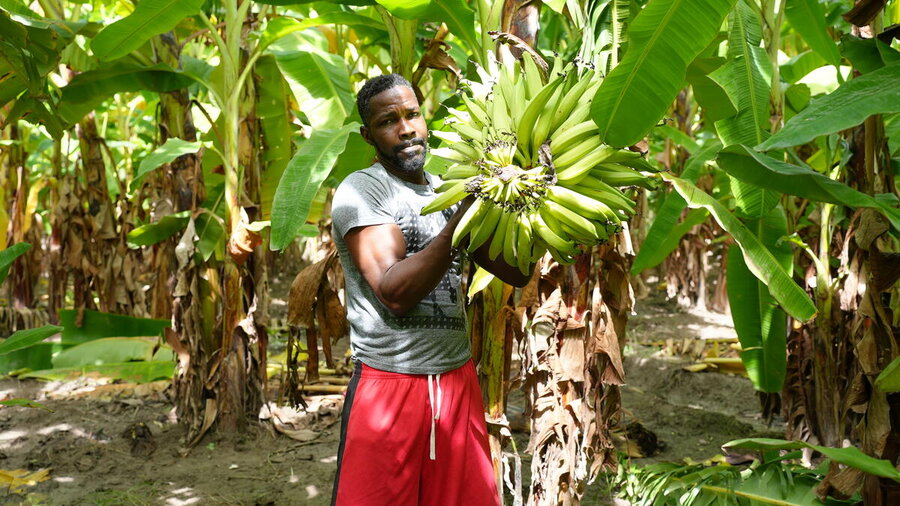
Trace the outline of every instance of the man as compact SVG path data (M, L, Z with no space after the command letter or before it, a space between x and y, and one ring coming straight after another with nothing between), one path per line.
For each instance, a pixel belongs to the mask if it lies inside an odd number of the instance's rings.
M472 362L464 308L464 296L460 290L461 263L450 241L454 230L470 200L440 213L420 216L421 208L434 198L439 179L423 170L427 148L427 128L411 85L403 77L393 74L370 79L358 93L357 106L364 125L359 132L377 150L377 162L369 168L350 174L336 191L332 204L333 234L345 275L345 297L351 329L351 346L357 365L346 395L332 504L343 506L392 505L465 506L494 505L499 502L488 446L481 393ZM486 251L478 250L473 259L508 283L523 287L529 278L502 261L489 261Z

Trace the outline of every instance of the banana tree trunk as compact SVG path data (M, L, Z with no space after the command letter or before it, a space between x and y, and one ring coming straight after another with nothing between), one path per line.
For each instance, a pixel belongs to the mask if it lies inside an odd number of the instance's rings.
M807 269L807 284L814 295L820 314L812 323L794 330L789 338L788 378L783 393L788 437L840 448L847 439L859 445L867 455L897 463L900 450L900 396L879 391L874 385L874 379L900 352L896 338L900 332L898 286L900 258L895 244L885 237L889 227L883 217L869 210L858 211L850 219L847 227L833 218L832 205L824 203L819 210L819 261L826 266L831 257L840 258L842 267L836 274ZM850 148L854 154L849 166L855 177L848 183L869 194L894 187L885 153L882 120L876 116L850 134ZM850 497L861 485L864 504L885 505L900 502L900 487L895 483L851 469L839 469L833 465L819 489L820 494L830 493L837 497Z
M8 222L5 244L10 245L26 241L33 247L13 263L10 268L8 277L9 299L15 309L34 308L34 290L37 274L39 274L41 245L37 227L32 227L32 221L28 211L29 199L37 197L31 195L32 191L29 182L29 172L25 161L26 155L20 139L20 134L16 125L11 125L9 139L14 142L9 146L7 157L8 177L4 189L14 188L9 212L7 216Z
M488 423L488 436L497 490L502 491L504 487L503 444L506 438L501 432L503 428L508 426L505 415L509 388L509 373L512 350L513 328L514 321L512 309L509 305L514 289L495 278L486 289L476 295L476 299L469 311L473 316L472 326L473 358L478 365L480 383L485 401L485 407ZM520 491L512 491L516 495Z
M589 483L594 480L602 468L614 469L618 465L609 429L619 424L620 386L625 383L622 358L628 312L633 304L628 272L634 255L627 231L609 244L598 248L590 255L582 255L573 266L561 266L551 261L544 265L532 305L525 314L529 319L523 363L525 386L531 409L531 437L527 451L532 454L531 476L528 505L579 505Z
M255 270L247 262L260 242L259 235L246 228L250 219L246 208L256 208L245 185L248 180L258 182L256 156L259 140L248 132L257 132L256 120L252 113L255 94L250 84L247 56L247 32L256 21L247 16L251 3L228 0L222 3L226 17L222 35L211 25L222 59L222 82L220 88L226 95L217 97L221 111L223 168L225 177L224 202L226 206L225 235L227 239L226 252L221 270L206 266L205 283L198 282L190 287L203 303L200 324L203 334L210 337L205 353L201 350L185 350L188 354L200 351L199 357L189 356L189 367L182 373L202 381L203 388L187 392L189 398L179 400L179 405L191 406L190 419L184 421L189 427L188 447L197 444L214 422L220 432L234 434L244 428L248 419L257 416L262 403L265 374L265 333L260 334L256 311L263 306L249 277ZM217 294L216 299L203 299L210 294Z

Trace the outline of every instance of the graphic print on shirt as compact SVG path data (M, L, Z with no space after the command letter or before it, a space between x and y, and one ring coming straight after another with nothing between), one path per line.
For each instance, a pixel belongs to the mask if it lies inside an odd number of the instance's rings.
M439 328L461 330L466 330L466 323L461 306L461 297L459 291L461 272L460 262L458 258L452 262L450 267L438 284L410 313L402 317L387 317L391 325L401 328ZM446 210L442 213L423 216L408 203L401 203L395 217L406 242L406 255L409 256L423 250L437 234L441 231L452 214L453 210Z

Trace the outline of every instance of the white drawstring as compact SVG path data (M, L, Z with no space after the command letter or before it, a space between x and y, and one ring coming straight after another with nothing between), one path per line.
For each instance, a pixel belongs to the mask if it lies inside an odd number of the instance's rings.
M442 400L442 391L440 385L440 374L435 375L428 375L429 399L432 413L431 422L430 445L430 460L436 460L435 441L435 421L439 420ZM436 379L437 389L437 408L435 409L434 396L435 398L434 386L432 382L433 378Z

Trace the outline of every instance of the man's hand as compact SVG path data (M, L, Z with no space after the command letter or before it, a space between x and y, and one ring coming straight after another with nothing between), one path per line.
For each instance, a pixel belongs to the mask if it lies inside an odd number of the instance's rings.
M372 289L378 299L397 317L407 313L436 287L450 266L456 252L451 253L452 234L465 211L473 203L464 201L445 227L425 248L414 255L407 257L405 240L399 227L395 224L387 224L352 228L344 237L353 262Z

